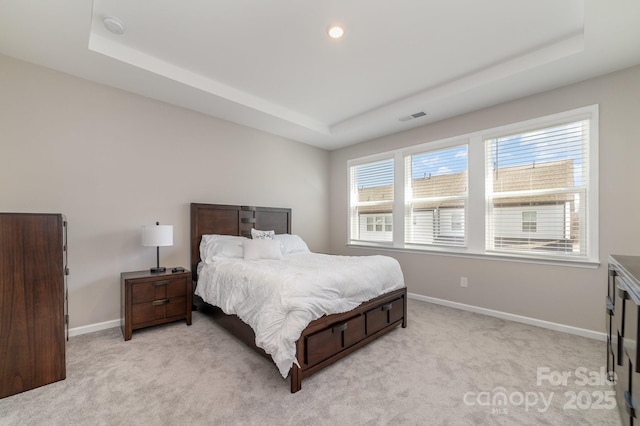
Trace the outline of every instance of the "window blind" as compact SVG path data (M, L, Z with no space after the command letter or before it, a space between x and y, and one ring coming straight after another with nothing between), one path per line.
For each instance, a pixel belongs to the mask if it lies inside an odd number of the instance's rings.
M466 211L468 187L468 149L467 144L450 148L405 156L405 243L412 244L442 246L466 246Z
M485 187L487 216L486 223L486 249L490 251L527 253L552 256L587 256L587 199L589 195L588 157L589 121L583 120L523 133L485 140L486 176Z
M394 191L394 160L390 159L350 166L350 185L351 189L350 202L350 239L358 241L372 241L389 242L393 241L393 213Z

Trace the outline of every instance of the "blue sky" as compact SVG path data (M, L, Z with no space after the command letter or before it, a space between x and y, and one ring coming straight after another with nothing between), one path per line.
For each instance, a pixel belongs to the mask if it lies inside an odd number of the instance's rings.
M574 164L574 174L575 184L579 185L583 181L582 170L583 155L582 151L583 147L582 135L584 122L577 122L545 129L541 131L536 131L509 137L499 138L492 148L492 159L494 167L500 168L525 165L563 160L572 159ZM499 147L496 151L496 145Z
M494 141L492 148L492 161L495 167L500 168L562 160L567 159L573 159L575 180L578 185L583 181L582 172L582 138L583 122L577 122L531 132L503 137ZM428 152L412 156L412 178L419 178L459 172L467 169L468 148L466 144L450 148ZM356 179L358 187L368 187L392 184L393 180L393 159L366 165L358 166Z
M455 147L412 156L412 178L420 178L461 172L467 169L468 148L466 144L464 145Z

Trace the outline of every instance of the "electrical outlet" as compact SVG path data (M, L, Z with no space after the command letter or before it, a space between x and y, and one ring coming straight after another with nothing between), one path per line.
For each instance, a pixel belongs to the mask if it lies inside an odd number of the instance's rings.
M460 286L464 288L467 288L468 286L468 278L466 277L461 277L460 280Z

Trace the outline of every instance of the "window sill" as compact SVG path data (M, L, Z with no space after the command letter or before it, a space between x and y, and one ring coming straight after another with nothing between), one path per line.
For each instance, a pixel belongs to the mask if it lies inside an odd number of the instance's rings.
M349 248L372 250L376 250L417 254L454 257L480 259L498 261L514 262L536 264L593 269L597 269L600 265L600 260L595 260L591 261L583 260L556 259L537 257L529 257L492 253L475 253L442 249L430 249L408 248L395 247L383 244L350 242L345 245Z

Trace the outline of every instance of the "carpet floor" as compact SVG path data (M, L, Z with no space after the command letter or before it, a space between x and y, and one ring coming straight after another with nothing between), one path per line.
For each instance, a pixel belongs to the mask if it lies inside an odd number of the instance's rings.
M598 341L410 299L408 303L408 329L398 328L321 372L304 380L301 392L290 394L288 381L281 377L273 363L253 352L200 312L194 312L191 327L181 322L135 331L132 340L125 342L119 328L72 337L67 345L67 379L62 381L0 400L0 425L392 425L619 425L620 421L611 386L605 383L605 343Z

